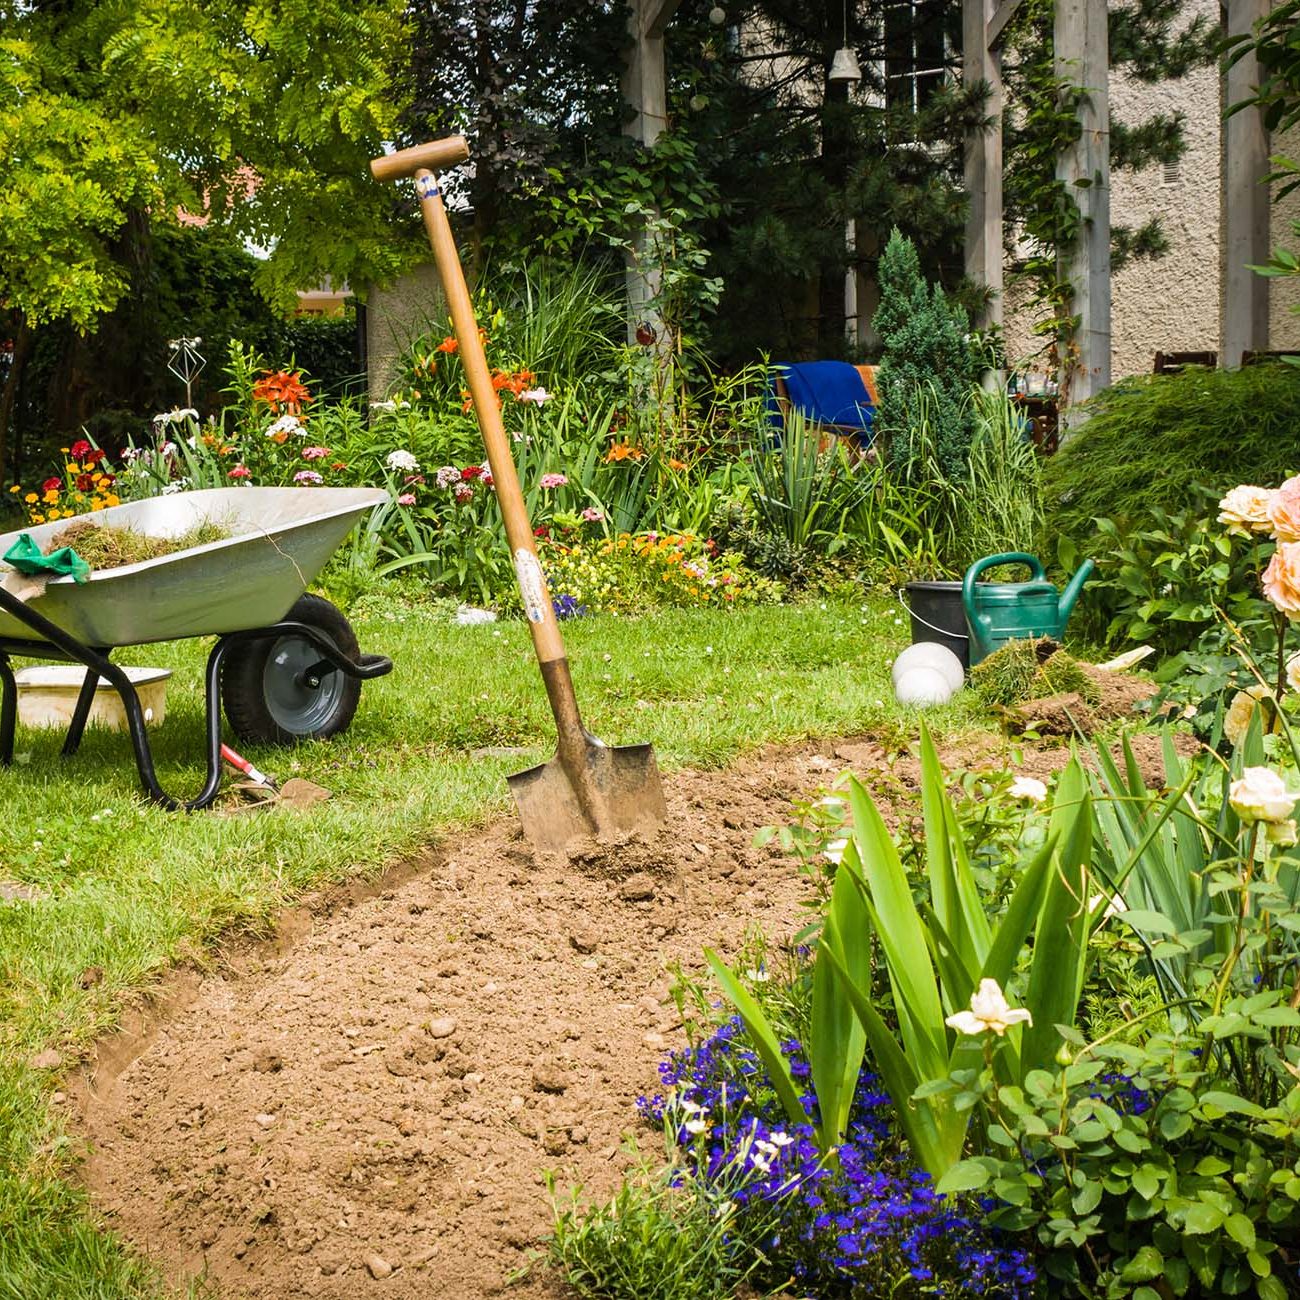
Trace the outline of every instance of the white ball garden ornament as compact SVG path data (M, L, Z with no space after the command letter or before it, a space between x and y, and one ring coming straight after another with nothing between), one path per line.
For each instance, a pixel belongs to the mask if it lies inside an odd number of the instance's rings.
M965 674L959 657L947 647L936 642L919 642L908 647L899 654L892 667L892 680L896 689L902 676L911 669L924 667L940 672L954 693L964 685Z
M894 690L897 703L911 706L924 707L946 703L953 697L954 690L948 678L938 669L925 666L914 666L905 670L895 682Z

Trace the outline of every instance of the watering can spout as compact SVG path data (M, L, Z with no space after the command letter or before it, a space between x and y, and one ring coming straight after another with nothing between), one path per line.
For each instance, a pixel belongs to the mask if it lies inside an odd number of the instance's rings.
M1086 582L1091 575L1095 567L1093 559L1086 559L1076 572L1060 596L1058 604L1060 625L1063 629Z

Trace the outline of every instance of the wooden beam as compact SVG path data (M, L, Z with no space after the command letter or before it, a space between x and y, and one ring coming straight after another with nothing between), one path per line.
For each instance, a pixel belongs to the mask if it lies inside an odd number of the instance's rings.
M1229 369L1240 366L1243 352L1268 349L1269 280L1248 269L1267 261L1269 249L1270 189L1260 181L1269 171L1270 140L1257 107L1239 110L1226 120L1222 130L1222 186L1221 191L1222 279L1220 364ZM1225 108L1248 98L1260 81L1259 61L1249 54L1229 66L1224 76L1223 99ZM1249 35L1255 22L1273 8L1269 0L1226 0L1226 36Z
M1055 73L1083 90L1079 108L1080 136L1058 159L1057 175L1079 207L1083 224L1075 247L1065 253L1061 270L1071 283L1073 312L1078 319L1074 354L1062 358L1061 393L1066 406L1081 402L1109 385L1111 366L1111 329L1108 44L1106 0L1057 0L1054 19Z
M977 323L983 326L1001 325L1003 317L1003 198L1002 183L1003 151L1002 128L1003 96L1001 61L987 34L993 0L963 0L963 38L962 75L965 86L987 85L989 91L984 110L989 125L980 124L968 132L965 144L965 186L969 202L965 236L965 270L968 278L991 292L988 306Z
M991 50L996 49L1006 28L1023 4L1023 0L1000 0L987 22L985 40L987 49Z
M644 11L644 33L654 38L661 38L675 13L683 0L649 0L649 2L636 6Z

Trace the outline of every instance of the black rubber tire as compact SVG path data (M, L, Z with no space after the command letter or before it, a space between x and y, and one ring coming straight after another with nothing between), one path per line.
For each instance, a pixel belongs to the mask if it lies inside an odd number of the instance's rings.
M222 666L221 691L223 709L237 737L247 742L289 745L338 735L349 727L360 700L361 681L338 671L327 673L316 690L295 684L296 672L319 660L319 654L304 638L288 636L247 642L232 646ZM351 625L339 609L321 597L305 594L296 601L285 620L304 623L322 632L343 654L355 661L359 655L359 646Z

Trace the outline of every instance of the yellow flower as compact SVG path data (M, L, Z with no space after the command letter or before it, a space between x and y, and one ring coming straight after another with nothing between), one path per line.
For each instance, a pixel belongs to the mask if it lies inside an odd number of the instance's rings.
M40 514L34 513L31 516L32 523L37 524L45 522L44 516Z
M29 505L34 504L38 501L38 497L36 493L30 492L24 495L24 501Z
M11 493L17 493L21 491L21 485L15 484L9 489Z

